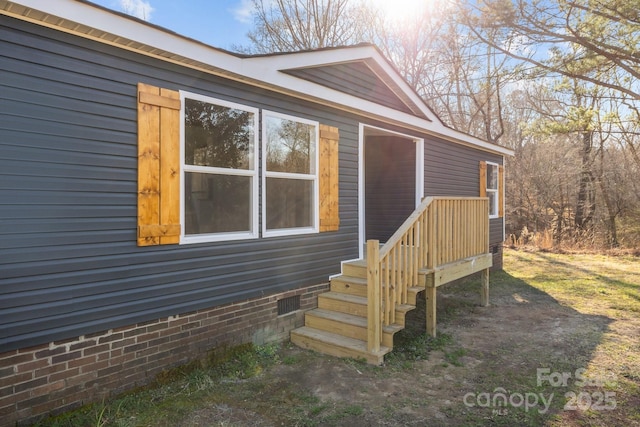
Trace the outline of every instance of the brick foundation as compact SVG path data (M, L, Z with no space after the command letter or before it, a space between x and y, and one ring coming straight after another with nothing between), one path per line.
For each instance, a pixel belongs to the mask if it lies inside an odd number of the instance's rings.
M287 340L292 329L304 325L304 311L317 307L317 295L328 290L328 283L278 294L156 320L29 348L0 353L0 426L26 425L50 414L58 414L149 383L162 371L205 357L210 350L248 343L261 344ZM277 303L279 299L300 295L300 310L278 316Z
M491 270L494 271L503 269L503 244L499 243L491 246L492 254L493 254L492 259L493 264Z

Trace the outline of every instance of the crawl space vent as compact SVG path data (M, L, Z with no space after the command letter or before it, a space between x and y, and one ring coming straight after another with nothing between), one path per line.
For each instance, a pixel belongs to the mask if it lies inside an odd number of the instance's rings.
M284 298L277 301L278 307L278 315L283 315L300 309L300 295Z

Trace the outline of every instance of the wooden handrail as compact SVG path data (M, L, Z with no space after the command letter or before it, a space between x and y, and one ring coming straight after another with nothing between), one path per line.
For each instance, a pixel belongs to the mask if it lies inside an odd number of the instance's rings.
M382 327L395 323L395 309L398 304L406 304L408 300L408 289L413 286L417 286L420 271L425 269L432 270L440 266L482 254L488 253L489 237L489 207L487 198L441 197L427 197L421 203L380 249L378 240L367 240L368 296L369 300L368 323L368 347L370 352L379 350L382 337Z
M386 242L380 250L380 256L382 257L386 255L394 245L401 241L402 237L407 233L416 221L424 212L435 199L434 197L426 197L414 211L403 223Z

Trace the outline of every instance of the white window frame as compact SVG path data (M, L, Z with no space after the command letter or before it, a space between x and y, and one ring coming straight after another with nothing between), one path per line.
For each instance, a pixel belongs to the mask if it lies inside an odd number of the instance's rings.
M260 127L259 122L259 109L199 94L184 91L180 91L181 106L180 115L180 154L181 170L180 209L181 231L180 244L184 244L227 241L249 239L255 239L259 237L258 200L258 163L257 153L259 146ZM252 169L233 169L217 167L208 167L189 165L185 165L185 98L248 112L253 114L253 148L250 162L253 166ZM185 235L185 172L190 172L250 177L252 182L250 188L251 217L250 230L238 232L227 232L190 235Z
M320 142L319 137L319 122L305 119L268 110L262 110L262 143L261 147L262 153L262 195L261 199L262 209L262 233L263 237L287 236L305 234L319 233L319 146ZM313 174L305 174L268 171L266 166L267 140L267 130L266 121L268 117L272 117L280 119L288 120L313 126L315 129L315 158L312 160ZM268 177L273 178L304 180L312 181L313 185L313 215L311 227L302 227L267 230L266 181Z
M497 185L495 189L490 189L485 181L486 193L488 198L490 193L494 193L496 195L493 199L493 206L490 206L490 212L489 219L499 218L499 211L500 213L499 204L499 200L500 188L502 184L500 181L500 176L499 171L500 165L497 163L487 161L485 162L487 167L486 176L488 179L489 175L489 168L494 166L495 170L496 182ZM491 215L492 210L496 213ZM491 198L488 199L491 201Z

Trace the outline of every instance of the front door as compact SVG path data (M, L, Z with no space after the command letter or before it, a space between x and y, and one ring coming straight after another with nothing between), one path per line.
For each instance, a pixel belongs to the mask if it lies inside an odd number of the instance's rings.
M365 192L364 197L365 240L375 239L384 244L416 208L416 166L417 144L415 140L392 134L388 135L373 135L365 136L364 147Z

